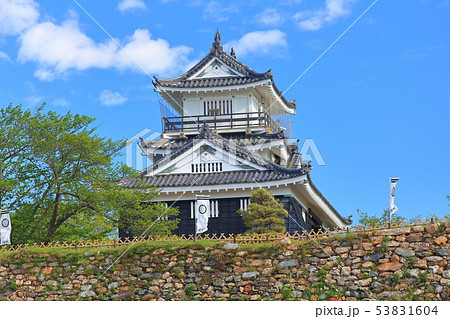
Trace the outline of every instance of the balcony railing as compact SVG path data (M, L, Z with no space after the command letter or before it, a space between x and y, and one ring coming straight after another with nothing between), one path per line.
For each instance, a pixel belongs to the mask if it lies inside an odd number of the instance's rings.
M280 127L272 119L266 112L248 112L246 113L239 113L216 115L197 115L189 116L167 117L162 117L162 125L164 133L165 132L199 131L204 123L208 124L209 127L213 129L231 129L262 128L266 127L271 129L275 133L280 131Z

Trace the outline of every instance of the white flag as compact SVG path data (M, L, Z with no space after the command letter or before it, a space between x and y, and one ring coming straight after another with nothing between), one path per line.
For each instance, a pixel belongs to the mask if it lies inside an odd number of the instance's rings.
M208 229L208 221L210 213L210 205L208 197L204 196L197 196L196 205L195 218L196 216L196 234L203 233L207 231Z
M394 203L396 187L396 183L398 182L399 178L390 178L390 215L391 215L397 211L398 211L398 209L396 205Z
M10 217L9 213L4 213L0 211L0 245L9 244L11 244L10 240L11 228L11 224Z

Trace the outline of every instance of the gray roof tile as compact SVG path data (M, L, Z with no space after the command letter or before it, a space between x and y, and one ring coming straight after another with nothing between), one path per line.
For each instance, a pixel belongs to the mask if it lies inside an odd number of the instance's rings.
M213 185L236 184L243 183L257 183L271 181L279 181L303 175L305 175L305 172L297 172L294 174L290 174L277 171L256 171L258 170L247 171L241 170L243 171L232 171L211 173L179 174L157 175L148 177L144 177L140 180L159 188L172 187L187 187ZM132 178L122 180L122 186L129 188L134 188L139 180Z
M183 88L190 89L195 88L218 87L241 85L248 84L264 80L271 80L274 89L287 106L294 109L297 108L295 101L290 101L285 98L280 90L276 86L270 69L264 73L259 73L237 60L234 55L229 54L224 51L219 39L216 38L212 46L208 55L184 74L174 78L168 79L161 79L154 77L153 85L157 88L161 87L168 88ZM228 66L243 74L243 76L236 76L218 77L198 79L189 79L215 58L218 58Z
M236 183L259 182L286 179L307 174L312 168L309 163L305 163L301 167L294 169L286 168L269 161L264 158L257 153L249 151L246 147L235 142L213 133L207 124L204 124L199 134L194 138L189 140L181 146L159 160L147 169L141 172L141 178L124 180L121 182L124 186L133 188L139 180L144 181L149 184L153 184L157 187L172 187L198 185L233 184ZM146 176L148 171L154 171L170 162L194 146L194 142L207 138L208 141L238 157L265 168L265 170L248 170L197 174L160 174L149 177Z

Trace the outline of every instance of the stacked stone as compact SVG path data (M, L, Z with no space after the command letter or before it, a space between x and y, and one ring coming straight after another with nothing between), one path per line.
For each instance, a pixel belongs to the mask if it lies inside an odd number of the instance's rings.
M300 243L284 240L280 242L241 247L235 244L214 244L212 248L188 243L172 247L157 248L146 245L137 245L122 256L123 249L116 249L79 252L43 253L21 251L15 254L0 255L0 299L7 300L450 300L450 251L449 247L450 223L441 223L421 226L394 228L359 234L341 235L329 238Z

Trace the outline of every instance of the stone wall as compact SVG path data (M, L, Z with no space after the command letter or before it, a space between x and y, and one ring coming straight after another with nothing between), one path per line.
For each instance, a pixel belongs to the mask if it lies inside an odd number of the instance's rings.
M148 243L114 249L82 250L43 249L0 253L0 298L6 300L271 300L450 300L450 251L449 247L450 223L443 223L381 230L362 234L351 233L330 238L299 243L286 240L274 243L247 245L226 244L218 242Z

